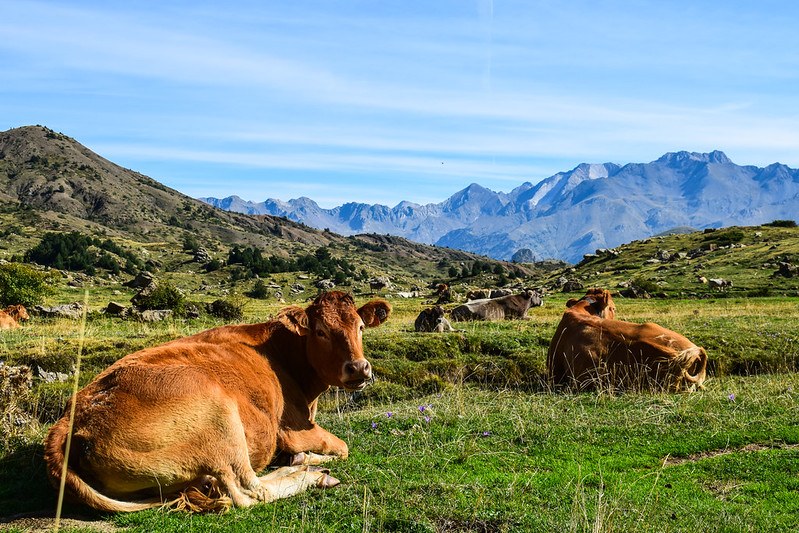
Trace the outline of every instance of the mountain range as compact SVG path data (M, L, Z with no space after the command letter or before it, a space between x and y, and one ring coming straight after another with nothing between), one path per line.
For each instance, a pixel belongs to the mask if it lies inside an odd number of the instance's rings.
M405 200L394 207L349 203L326 210L307 197L285 201L271 199L261 202L246 201L237 196L199 199L227 211L284 217L317 228L325 228L343 235L374 233L401 236L413 241L464 250L500 259L511 259L518 250L528 249L536 259L554 258L576 263L585 254L683 227L698 229L736 225L756 225L779 219L795 219L799 213L799 170L777 163L763 167L736 165L721 151L706 153L681 151L666 154L651 163L613 164L581 164L569 171L556 174L535 184L525 182L508 193L490 191L475 182L443 202L420 205Z

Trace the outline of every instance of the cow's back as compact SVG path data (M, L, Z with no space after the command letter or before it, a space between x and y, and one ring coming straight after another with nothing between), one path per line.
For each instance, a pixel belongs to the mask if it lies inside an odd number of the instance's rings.
M478 299L460 305L454 309L451 314L453 320L458 321L485 320L500 320L504 318L505 314L503 306L497 304L496 300L486 299Z
M638 388L650 388L657 385L670 390L677 390L685 383L686 388L701 384L705 377L706 357L705 351L680 334L653 323L640 324L603 318L570 310L566 310L550 344L547 359L548 373L554 385L574 385L581 389L592 389L604 385Z
M236 412L245 430L251 464L257 469L266 467L275 452L275 440L284 407L284 398L280 383L269 359L256 350L258 338L246 330L252 326L226 326L129 354L112 365L77 394L76 434L90 436L100 442L114 441L108 438L115 433L126 434L128 427L146 428L150 420L159 420L158 424L140 438L144 442L149 434L153 443L159 440L169 440L169 424L176 433L195 426L200 431L211 431L218 423L217 418ZM99 464L113 464L113 457L98 458ZM113 476L106 467L103 474L112 480ZM109 448L109 456L120 452ZM106 427L97 427L98 421L103 421ZM116 413L125 413L124 419L119 418Z

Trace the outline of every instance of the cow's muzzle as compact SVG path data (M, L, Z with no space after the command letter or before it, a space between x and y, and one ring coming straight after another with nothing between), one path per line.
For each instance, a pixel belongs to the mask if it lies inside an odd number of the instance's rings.
M372 373L371 364L365 359L362 359L345 363L343 370L344 375L342 380L347 390L362 390L372 379Z

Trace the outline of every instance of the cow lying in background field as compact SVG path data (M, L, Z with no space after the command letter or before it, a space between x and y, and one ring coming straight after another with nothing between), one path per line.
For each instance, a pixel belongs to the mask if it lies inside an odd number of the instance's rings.
M20 327L20 322L30 319L25 307L20 304L15 305L11 305L0 311L0 330L5 329L14 329Z
M332 386L359 391L372 379L371 366L363 356L362 335L364 328L378 326L386 320L391 309L387 301L373 300L356 310L352 296L338 291L320 294L306 309L290 305L267 323L220 327L127 355L100 374L76 396L74 431L66 474L66 492L79 502L104 511L133 511L164 505L197 511L218 510L231 506L247 506L296 494L311 486L330 487L339 483L325 471L300 465L284 467L260 478L257 473L272 463L277 453L294 455L294 463L319 463L332 457L347 458L348 444L314 423L318 396ZM45 441L45 458L50 479L57 487L62 475L69 420L67 414L52 427Z
M436 332L440 333L456 331L445 317L445 311L441 306L437 305L420 312L415 321L414 328L416 332Z
M653 323L636 324L615 319L615 306L608 290L592 289L580 300L570 299L549 347L547 365L549 377L555 387L564 386L580 390L601 389L650 389L674 391L691 390L701 386L706 376L707 353L683 336Z
M487 320L518 319L525 318L528 311L531 307L544 305L540 295L535 291L529 289L522 293L490 299L481 299L470 301L453 309L451 316L454 321Z

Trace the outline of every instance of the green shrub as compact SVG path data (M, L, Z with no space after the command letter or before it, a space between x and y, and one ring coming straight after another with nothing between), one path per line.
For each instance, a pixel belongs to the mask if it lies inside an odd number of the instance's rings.
M244 315L242 305L228 300L218 299L206 306L207 311L210 315L227 320L242 320Z
M8 305L21 304L27 307L41 304L46 296L54 293L55 274L51 273L44 273L36 270L30 266L18 263L7 263L0 265L0 306L4 307Z
M175 287L167 283L161 283L154 289L149 294L139 295L136 300L136 305L144 310L161 310L172 309L177 315L182 315L185 310L185 297L181 291Z
M267 286L263 280L259 279L255 283L253 287L246 295L252 298L259 299L264 299L268 298L269 294L269 290Z
M636 287L648 293L653 294L659 292L661 289L659 285L653 281L640 277L636 277L631 280L631 284Z
M714 242L720 246L725 246L739 242L743 240L745 236L744 231L737 229L729 229L725 231L716 231L708 234L705 240Z
M793 228L797 227L797 223L793 220L775 220L770 223L764 224L764 226L773 227Z

